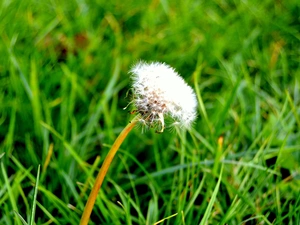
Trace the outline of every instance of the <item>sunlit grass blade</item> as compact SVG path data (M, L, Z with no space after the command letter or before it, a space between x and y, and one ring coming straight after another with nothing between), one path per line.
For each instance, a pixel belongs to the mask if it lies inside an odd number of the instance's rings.
M34 125L35 132L37 137L41 137L41 133L42 131L41 127L40 122L42 119L42 112L40 96L40 90L39 86L38 73L36 63L36 61L32 59L31 62L30 84L30 86L32 94L32 98L29 100L31 100L32 108L33 115Z
M12 206L13 211L14 211L18 214L19 214L16 200L15 199L12 188L11 189L11 185L8 179L8 177L3 163L1 160L1 167L2 173L5 183L9 197L10 202ZM18 225L21 225L21 223L19 219L16 220Z
M199 78L201 78L202 66L202 56L199 55L198 58L197 65L195 70L193 74L194 80L194 85L196 93L196 94L198 101L201 114L203 116L206 123L208 127L211 134L212 134L212 130L210 122L208 118L206 110L201 93L199 87Z
M33 200L32 206L30 219L29 221L29 225L34 225L34 222L36 211L37 196L39 183L40 171L40 166L39 164L38 168L36 180L35 187L34 191Z
M16 214L23 224L24 225L28 225L28 224L25 220L18 212L14 211L15 215Z
M212 209L217 197L217 195L219 191L220 184L222 179L223 169L224 166L222 165L220 172L219 178L212 195L210 199L209 203L203 216L199 225L202 225L207 224L208 220L211 215L211 213Z
M176 214L171 215L160 220L154 223L153 225L157 225L162 223L167 220L172 219L170 218L174 217L178 215L178 213L174 213Z

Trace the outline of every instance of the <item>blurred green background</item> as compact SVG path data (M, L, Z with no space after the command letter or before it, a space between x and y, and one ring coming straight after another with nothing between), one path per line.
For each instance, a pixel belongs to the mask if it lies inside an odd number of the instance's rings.
M115 139L132 117L124 107L131 101L127 94L130 87L129 69L139 60L164 62L175 68L196 91L199 103L198 118L191 131L172 132L167 130L158 136L153 129L142 133L140 128L134 129L122 146L107 176L92 215L93 224L300 224L300 168L300 72L299 68L300 34L300 8L298 0L276 1L165 1L125 1L55 0L33 1L2 0L0 6L0 224L22 224L21 217L27 222L31 220L33 200L37 201L35 224L78 224L91 186L104 157ZM38 164L42 166L38 194L34 198L34 185L37 181ZM224 171L218 184L221 166Z

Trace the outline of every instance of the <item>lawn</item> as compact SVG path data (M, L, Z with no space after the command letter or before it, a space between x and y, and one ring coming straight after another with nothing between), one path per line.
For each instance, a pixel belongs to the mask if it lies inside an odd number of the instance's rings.
M197 118L190 130L166 128L163 133L158 134L155 129L138 126L131 131L115 157L102 186L92 213L90 224L162 224L166 225L223 224L277 224L300 225L300 10L298 0L276 1L221 1L179 1L155 0L151 1L55 0L2 0L0 7L0 224L63 224L74 225L79 223L86 202L100 167L110 148L121 131L134 117L132 104L125 108L132 99L130 70L139 60L164 62L173 67L195 91L198 101Z

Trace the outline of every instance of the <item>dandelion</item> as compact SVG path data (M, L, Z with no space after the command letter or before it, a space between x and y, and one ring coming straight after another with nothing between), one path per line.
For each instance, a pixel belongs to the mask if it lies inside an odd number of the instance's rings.
M115 141L107 155L97 176L93 187L90 194L83 213L80 224L83 225L87 225L99 190L109 167L118 149L128 134L136 124L141 123L149 127L157 127L159 128L158 132L163 132L165 127L165 117L169 117L173 119L173 123L170 125L179 125L185 128L189 128L195 119L196 115L197 100L193 90L185 82L173 68L163 63L156 62L150 63L139 62L130 70L132 82L133 98L131 102L136 108L133 112L137 112L138 114L123 130Z
M141 115L141 122L150 126L158 126L161 128L159 132L163 132L165 126L164 119L165 115L174 119L173 125L178 124L188 129L196 117L196 113L197 101L193 89L185 83L185 82L173 68L163 63L155 62L149 64L142 62L140 62L131 69L132 78L133 82L132 86L133 90L133 103L136 107L136 111Z

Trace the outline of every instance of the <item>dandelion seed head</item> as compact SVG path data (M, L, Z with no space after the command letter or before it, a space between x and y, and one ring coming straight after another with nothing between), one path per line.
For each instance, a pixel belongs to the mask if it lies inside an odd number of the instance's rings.
M196 112L197 102L195 94L192 88L186 84L182 77L171 67L163 63L157 62L147 63L143 62L139 62L131 69L131 73L133 94L133 103L135 106L138 113L140 113L142 122L150 126L161 126L161 133L165 127L164 116L169 116L174 119L174 124L177 124L188 129L196 118Z

